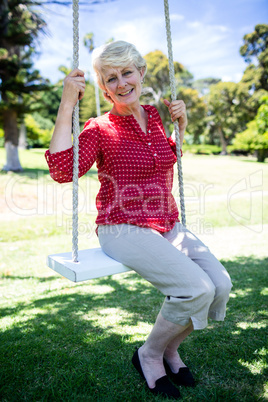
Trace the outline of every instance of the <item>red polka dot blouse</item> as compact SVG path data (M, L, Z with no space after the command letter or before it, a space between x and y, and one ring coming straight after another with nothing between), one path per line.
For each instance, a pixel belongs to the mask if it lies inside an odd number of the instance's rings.
M161 119L155 107L147 105L143 107L148 115L147 133L143 132L133 115L123 116L116 116L109 112L97 118L93 118L87 121L79 137L79 177L85 174L96 161L98 176L101 186L96 199L98 214L96 221L96 225L108 225L125 223L145 227L149 227L164 232L171 230L178 219L178 209L172 193L173 175L173 166L176 161L176 144L171 138L167 139ZM51 178L60 183L72 181L73 169L73 148L52 154L47 150L45 156L49 167Z

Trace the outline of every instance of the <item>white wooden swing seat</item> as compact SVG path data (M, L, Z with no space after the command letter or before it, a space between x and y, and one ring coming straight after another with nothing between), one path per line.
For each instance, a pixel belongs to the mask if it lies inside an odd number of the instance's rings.
M78 282L129 271L132 269L106 255L101 248L96 248L78 251L78 157L78 153L79 143L78 139L79 131L79 106L77 101L73 115L73 143L74 155L73 178L73 251L57 254L52 254L47 257L47 266L73 282ZM164 0L167 39L171 90L171 96L172 100L176 100L176 88L172 49L170 24L168 0ZM179 182L181 212L182 222L184 226L186 225L185 218L185 212L183 188L183 182L181 160L179 128L178 121L174 121L174 125L176 141L178 174ZM73 67L78 69L78 49L79 37L78 33L79 7L79 0L73 0L73 32L74 36L73 45Z
M91 248L93 249L79 250L79 255L78 262L73 262L72 252L60 253L47 256L47 266L73 282L79 282L115 274L130 271L130 268L115 260L104 253L101 248Z

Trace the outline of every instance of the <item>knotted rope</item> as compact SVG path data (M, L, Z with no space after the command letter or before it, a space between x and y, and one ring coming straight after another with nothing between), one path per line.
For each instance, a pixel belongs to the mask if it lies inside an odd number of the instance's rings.
M79 141L78 139L80 130L79 125L79 101L77 101L73 113L73 207L72 230L72 254L73 262L78 262L78 192L79 188L78 186L79 164ZM73 0L73 69L78 68L79 64L79 0Z
M172 41L171 36L171 32L169 11L169 7L168 0L164 0L165 15L166 29L166 33L168 50L169 68L169 72L171 91L171 99L176 101L176 88L174 67L173 60ZM178 172L179 187L180 201L180 205L182 224L186 227L186 218L184 200L183 178L181 158L181 151L180 153L181 148L178 121L176 120L174 124L176 143L177 162Z

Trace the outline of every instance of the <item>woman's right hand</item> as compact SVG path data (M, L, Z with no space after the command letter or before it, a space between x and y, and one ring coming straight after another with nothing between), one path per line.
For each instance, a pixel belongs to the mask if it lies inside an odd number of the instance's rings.
M55 127L51 141L49 150L51 154L65 150L72 147L72 119L73 109L77 102L83 98L85 90L85 83L84 72L78 69L75 69L69 74L65 77L64 82L63 92L57 116Z
M63 92L61 102L61 104L72 107L73 109L77 102L77 101L82 99L84 95L85 89L85 81L84 72L78 69L75 69L65 77L64 81Z

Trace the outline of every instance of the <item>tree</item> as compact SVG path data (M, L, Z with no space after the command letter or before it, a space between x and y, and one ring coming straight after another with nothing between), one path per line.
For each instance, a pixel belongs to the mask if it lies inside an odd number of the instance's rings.
M187 130L187 134L191 136L192 142L196 144L200 142L200 137L203 133L206 126L206 122L207 106L205 102L203 97L201 97L196 89L190 88L181 87L177 95L178 99L183 99L186 105L187 111L188 121Z
M84 36L84 44L85 46L88 50L91 55L94 49L94 35L93 33L89 33ZM96 81L94 81L95 95L96 108L97 116L100 116L101 114L100 104L99 89Z
M261 89L268 91L268 24L259 24L255 26L255 30L251 33L247 34L243 37L244 43L239 50L241 55L249 65L246 69L243 76L242 81L243 82L248 84L249 88L255 91Z
M95 80L91 80L89 76L89 80L86 83L86 88L84 96L80 104L80 122L83 123L91 117L95 117L110 110L112 105L107 101L106 101L104 97L100 97L100 90ZM94 33L89 33L84 36L84 45L88 50L91 55L95 47L94 44ZM113 42L113 38L110 38L106 43Z
M170 117L167 108L163 103L163 98L171 96L170 89L169 70L168 59L161 51L157 50L149 53L144 57L147 63L147 73L145 77L144 92L144 97L145 101L151 103L157 108L162 120L167 134L169 133ZM174 66L176 85L179 93L179 87L187 87L191 86L193 75L180 63L174 61Z
M248 122L254 118L255 113L250 105L249 100L251 97L247 86L242 83L224 82L220 82L217 84L212 86L208 98L208 124L213 131L215 136L218 137L221 145L223 154L227 154L227 146L236 133L240 132L245 129Z
M208 94L211 86L216 84L222 80L217 78L207 77L209 78L199 79L194 81L193 84L193 88L195 88L200 94L204 96L204 95Z
M38 71L33 69L32 55L34 51L34 47L39 32L43 32L46 25L38 12L32 8L37 2L29 0L2 0L0 4L0 87L1 99L0 103L1 121L5 134L5 144L7 155L7 162L3 169L6 170L18 171L22 170L17 151L19 134L18 125L19 119L23 114L31 109L32 101L31 97L33 93L47 88L46 82L40 75Z
M258 162L264 162L268 155L268 96L264 96L261 100L261 105L259 108L255 119L247 124L247 129L241 133L237 134L233 142L233 149L240 150L244 150L252 153L255 152L257 153L257 158Z

